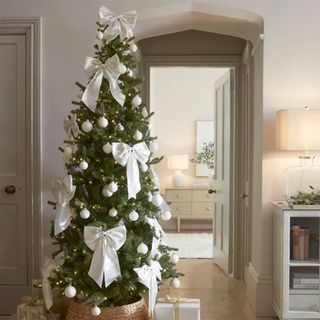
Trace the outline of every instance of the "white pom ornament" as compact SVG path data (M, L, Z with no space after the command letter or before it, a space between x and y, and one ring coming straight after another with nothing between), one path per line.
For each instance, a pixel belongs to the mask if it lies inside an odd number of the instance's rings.
M88 133L89 132L93 129L93 127L92 123L88 120L86 120L86 121L82 123L81 128L84 132Z
M80 162L79 166L81 170L86 170L88 167L88 163L84 160Z
M176 254L174 254L170 256L170 262L174 264L177 264L179 261L179 256Z
M175 289L179 288L181 284L179 279L178 278L174 278L171 282L171 284L170 284L172 288L176 288Z
M81 218L86 219L88 219L90 216L90 211L86 208L85 208L81 210L80 213Z
M144 255L148 252L148 246L146 244L142 243L137 247L137 252Z
M71 285L69 285L65 288L64 293L66 297L71 298L75 297L77 292L75 287L70 284Z
M108 211L108 213L110 217L114 217L117 216L118 213L116 209L114 207L112 208Z
M134 210L130 212L129 215L129 219L132 221L137 221L139 217L139 214Z
M114 193L110 191L107 187L106 185L102 190L102 195L107 198L111 197L113 194Z
M124 64L120 64L120 70L121 74L125 74L127 70L127 68Z
M129 47L130 51L133 52L133 53L137 51L137 45L136 44L132 42Z
M136 95L132 100L132 105L136 107L140 105L142 102L142 98L141 100L140 96Z
M141 132L138 130L136 130L136 131L133 137L135 137L133 138L137 141L141 140L143 136Z
M172 215L170 211L164 211L166 212L162 212L161 215L161 219L165 221L169 221L171 219Z
M109 183L107 187L109 191L113 193L117 191L118 190L118 186L115 182L111 181L113 182Z
M98 126L102 128L104 128L108 126L108 120L104 117L100 117L98 121Z
M94 316L99 316L101 314L101 310L98 306L94 306L91 310L91 314Z
M112 145L109 143L107 143L103 145L103 151L107 154L111 153L112 151Z
M146 173L148 169L148 165L144 163L141 163L140 166L141 171L145 173L145 171Z
M162 196L158 193L157 193L153 195L152 203L157 206L160 206L162 203L164 201Z
M154 153L155 152L159 149L159 147L157 143L155 142L151 142L149 146L149 150Z

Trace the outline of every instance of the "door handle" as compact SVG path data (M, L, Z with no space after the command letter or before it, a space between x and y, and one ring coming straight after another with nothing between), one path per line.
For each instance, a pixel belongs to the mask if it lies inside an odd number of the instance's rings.
M241 199L244 199L248 197L248 194L247 194L243 192L242 192L240 196L241 196Z
M216 194L216 189L209 189L208 192L210 194L214 194L212 193Z
M5 187L5 192L8 194L14 194L16 191L16 187L13 185L9 185Z

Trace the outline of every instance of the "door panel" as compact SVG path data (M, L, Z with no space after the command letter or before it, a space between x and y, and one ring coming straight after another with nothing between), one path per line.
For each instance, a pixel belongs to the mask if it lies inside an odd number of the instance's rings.
M28 246L27 229L26 173L26 154L27 138L26 115L26 39L24 35L0 35L0 148L1 152L0 161L0 313L8 313L17 302L16 298L23 293L28 283L28 265L27 250Z
M232 273L232 240L232 232L231 228L232 224L232 216L230 213L230 203L232 190L230 185L231 171L230 160L231 156L231 105L232 101L231 96L232 92L233 70L230 70L215 82L215 135L214 139L215 145L215 167L214 182L216 193L213 199L215 208L214 231L214 240L213 251L214 262L220 266L226 273Z

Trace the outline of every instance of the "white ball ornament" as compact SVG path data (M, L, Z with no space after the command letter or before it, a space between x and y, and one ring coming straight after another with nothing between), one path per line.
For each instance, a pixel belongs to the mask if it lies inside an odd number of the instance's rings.
M154 153L155 152L159 149L159 147L157 143L155 142L151 142L149 146L149 150Z
M90 212L87 208L85 208L80 211L80 215L82 219L87 219L89 218L91 213Z
M131 52L136 52L138 48L137 49L137 45L133 42L132 42L129 47Z
M70 156L72 153L72 148L69 146L68 146L64 148L64 155L66 156Z
M101 310L98 306L94 306L91 310L91 314L94 316L99 316L101 314Z
M127 68L124 64L120 64L120 70L121 74L125 74L127 70Z
M163 201L164 201L162 196L158 193L157 193L153 195L152 202L154 205L159 206L161 205Z
M134 210L130 212L129 215L129 219L132 221L137 221L139 219L139 215L138 212L137 212Z
M170 256L170 262L174 264L177 264L179 261L179 256L176 254L174 254Z
M146 244L142 243L141 242L137 248L137 252L140 254L141 254L145 255L148 251L148 246Z
M79 166L81 170L86 170L88 167L88 163L84 160L80 162Z
M138 141L142 139L143 137L142 133L138 130L135 130L137 131L133 134L135 135L133 136L136 141Z
M109 143L107 143L103 145L103 151L107 154L113 153L112 152L112 145Z
M140 168L143 173L147 172L148 168L148 165L144 163L141 163L140 166Z
M161 215L161 219L165 221L169 221L172 217L172 215L170 211L164 211L166 212L162 212Z
M65 288L64 293L67 298L71 298L75 297L77 292L75 287L70 284L71 285L69 285Z
M118 186L115 182L111 181L113 182L109 183L107 187L109 191L111 191L113 193L117 191L118 190Z
M116 125L115 128L116 131L123 131L124 129L123 125L120 123Z
M134 76L133 75L133 71L132 70L128 68L127 71L127 75L130 77Z
M89 132L93 129L93 127L92 123L88 120L86 120L86 121L82 123L81 128L84 132L88 133Z
M170 284L172 288L176 288L175 289L179 288L181 284L179 279L178 278L174 278L171 282L171 284Z
M132 100L132 105L136 107L140 105L142 102L142 100L140 96L138 95L136 95Z
M113 195L113 191L112 193L107 187L104 187L102 190L102 195L107 198L111 197Z
M102 40L104 36L104 35L100 30L97 34L97 36L96 36L98 40Z
M104 128L108 126L108 120L104 117L100 117L98 121L98 126L102 128Z
M116 209L114 207L112 208L108 211L108 213L110 217L114 217L117 216L118 213Z

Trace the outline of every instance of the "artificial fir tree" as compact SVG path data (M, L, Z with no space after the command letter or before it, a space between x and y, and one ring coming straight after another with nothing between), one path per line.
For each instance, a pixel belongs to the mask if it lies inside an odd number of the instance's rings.
M87 86L77 83L81 93L81 101L72 101L76 107L66 119L64 124L68 137L62 150L68 175L64 179L57 181L53 191L56 201L50 203L56 207L55 223L52 229L52 236L58 249L53 256L62 256L62 261L54 270L49 278L51 287L58 287L63 295L93 304L92 314L98 315L101 307L124 305L136 300L143 293L149 293L149 311L153 308L158 284L162 281L173 278L172 286L179 287L179 274L175 268L178 258L173 249L160 244L163 232L158 222L158 216L167 221L171 216L169 209L160 194L158 178L152 167L162 159L152 157L157 148L156 138L150 136L149 113L141 100L139 86L140 80L136 75L136 61L134 53L137 49L132 33L136 18L135 11L116 17L106 7L101 7L99 12L98 31L94 58L86 58L85 69L89 79Z

